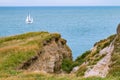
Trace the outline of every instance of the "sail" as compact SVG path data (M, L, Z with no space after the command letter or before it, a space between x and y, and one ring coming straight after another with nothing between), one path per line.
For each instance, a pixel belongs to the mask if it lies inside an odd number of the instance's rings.
M29 17L27 15L26 22L30 21L29 20Z
M28 24L33 23L33 19L30 15L29 13L28 16L26 18L26 23Z

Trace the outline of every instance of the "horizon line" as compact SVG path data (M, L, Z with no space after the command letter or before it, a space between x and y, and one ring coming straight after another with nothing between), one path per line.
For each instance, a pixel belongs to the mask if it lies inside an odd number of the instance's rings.
M36 5L32 6L28 5L24 6L20 5L20 6L11 5L9 6L0 6L1 7L120 7L120 5L81 5L83 6L73 5L74 6L70 5L64 5L56 6L52 5L46 6L40 6Z

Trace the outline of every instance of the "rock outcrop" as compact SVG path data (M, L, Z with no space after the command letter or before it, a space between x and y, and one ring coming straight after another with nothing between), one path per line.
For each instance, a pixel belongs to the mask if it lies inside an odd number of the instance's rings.
M118 76L120 69L119 69L120 67L119 62L120 58L119 60L120 56L120 35L113 35L107 38L108 39L101 40L95 44L93 48L91 49L89 53L85 54L87 53L85 53L79 57L78 56L78 61L81 61L79 60L80 58L82 62L83 61L81 65L80 64L79 68L77 72L77 76L78 75L86 77L90 77L95 76L104 78L105 77L108 75L111 76L109 75L114 76ZM85 65L83 64L88 63ZM82 71L82 75L81 73ZM83 57L85 58L82 58Z
M119 24L116 31L117 32L116 36L115 34L113 38L111 37L110 37L106 40L102 41L104 42L108 40L109 40L109 45L107 44L108 45L102 48L101 47L101 51L100 49L98 53L100 55L104 55L101 59L100 57L100 61L99 59L98 62L94 65L93 66L91 69L87 69L85 72L84 76L87 77L94 76L105 77L109 74L109 70L110 71L112 67L111 64L115 63L111 60L114 58L112 55L117 54L113 52L119 49L115 48L119 46L114 44L117 44L115 43L119 44L120 42L118 42L119 40L120 34L119 36L120 32L120 24ZM119 53L119 51L116 52ZM101 43L100 45L102 45ZM118 65L117 66L118 68Z
M107 75L110 68L109 69L110 62L111 64L111 59L112 53L114 49L114 45L112 44L110 44L110 46L105 48L104 51L101 52L100 50L101 54L106 54L106 56L105 56L100 60L98 61L96 65L94 65L92 69L87 69L87 71L86 71L84 76L87 77L93 76L106 77L106 75Z
M31 71L43 71L49 73L58 73L62 72L61 66L62 64L63 59L67 58L72 60L72 54L70 49L66 44L66 40L62 39L60 35L58 34L54 34L53 36L52 34L52 38L50 35L49 39L47 36L47 39L43 40L39 45L40 45L40 47L39 51L38 51L36 56L33 57L27 61L24 62L20 68L21 69L25 69Z

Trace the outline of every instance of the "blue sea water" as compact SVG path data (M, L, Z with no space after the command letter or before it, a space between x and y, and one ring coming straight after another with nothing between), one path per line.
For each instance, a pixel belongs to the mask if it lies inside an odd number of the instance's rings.
M94 43L102 39L106 38L112 34L115 34L116 32L116 28L118 24L120 21L120 7L0 7L0 37L14 35L34 31L40 31L57 32L61 34L63 38L67 40L67 43L72 50L74 60L77 56L79 56L80 55L87 50L91 49L93 47ZM26 17L29 11L31 15L34 19L34 23L29 25L25 23L25 21Z

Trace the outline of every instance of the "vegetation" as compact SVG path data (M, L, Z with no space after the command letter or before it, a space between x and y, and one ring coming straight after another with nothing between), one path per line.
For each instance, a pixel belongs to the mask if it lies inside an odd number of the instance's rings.
M117 77L120 75L120 34L116 40L114 46L115 44L114 48L115 47L114 51L112 55L112 59L110 60L112 60L112 64L110 66L110 71L108 75L108 76L112 76Z
M0 43L8 41L17 40L21 40L25 39L36 36L41 36L41 37L45 35L46 34L48 34L48 32L31 32L27 33L19 35L13 36L2 38L0 38Z
M62 70L67 71L65 72L70 73L72 71L73 67L77 66L79 64L76 62L71 61L73 60L67 59L63 59L62 64Z
M67 72L69 73L72 69L72 62L73 64L72 60L68 59L63 59L62 64L62 69Z
M82 64L79 69L76 74L78 76L83 76L85 71L86 71L87 67L87 66L91 67L96 64L99 60L105 56L107 54L99 55L100 50L101 50L106 47L110 45L110 44L114 39L116 35L113 35L107 38L108 39L101 40L94 45L94 49L96 46L96 49L89 51L87 51L77 58L78 59L74 60L80 63L78 64ZM119 80L120 79L119 74L120 76L120 36L118 36L114 44L114 51L112 55L112 60L111 58L112 62L110 66L110 70L109 73L106 78L103 79L103 78L100 79L99 77L98 80L109 80L107 79L113 80L111 79L115 80ZM84 62L88 62L88 63L87 65L83 65L82 63ZM90 79L90 80L93 78L89 78L88 80Z
M29 32L31 33L27 33L20 35L12 36L1 38L0 39L0 80L120 80L120 76L119 78L120 72L120 36L117 38L114 45L115 45L115 49L112 55L112 62L110 66L110 70L109 73L106 78L95 77L83 78L84 73L87 69L87 66L90 66L96 64L101 58L105 56L106 55L98 55L98 54L100 51L101 50L110 44L110 41L111 43L115 36L116 35L113 35L106 39L100 41L95 44L94 46L96 46L96 50L91 50L87 51L80 56L74 61L73 61L69 59L64 59L62 63L62 69L68 73L74 68L72 67L79 66L79 64L80 66L79 70L75 73L77 74L63 74L65 75L59 74L49 74L42 72L29 72L21 70L18 70L19 66L25 61L32 57L32 56L36 55L36 51L42 49L42 45L43 46L48 43L47 42L51 41L51 39L55 39L57 41L58 38L60 38L60 35L56 33L52 34L51 34L47 32ZM87 65L81 65L83 63L84 62L88 62L88 64ZM60 40L64 43L62 44L66 43L66 41L62 39Z
M92 52L90 50L85 52L80 56L79 55L75 61L76 62L78 62L80 66L83 62L87 61L86 60L86 57Z
M0 77L0 80L119 80L120 78L118 77L109 77L105 78L95 77L85 78L81 77L77 77L73 74L68 74L62 75L58 74L56 75L52 74L38 73L29 73L31 72L27 73L29 72L25 72L23 73L19 73L16 77L15 75L13 76L9 76L9 75L2 77Z
M23 34L20 35L12 36L1 38L0 39L0 77L5 77L14 75L15 76L16 76L22 72L18 70L19 66L26 61L32 57L35 56L37 51L41 49L39 48L42 48L42 46L40 46L40 44L43 45L43 42L53 38L60 38L60 35L56 33L52 34L51 34L47 32L31 32Z
M87 69L87 65L81 65L79 69L76 74L76 76L84 76L84 74Z
M91 51L86 51L86 52L81 55L82 56L76 57L78 58L74 61L73 61L69 59L63 59L62 68L62 69L68 73L71 72L74 67L77 66L81 65L82 63L86 61L86 57L89 53L90 54Z

